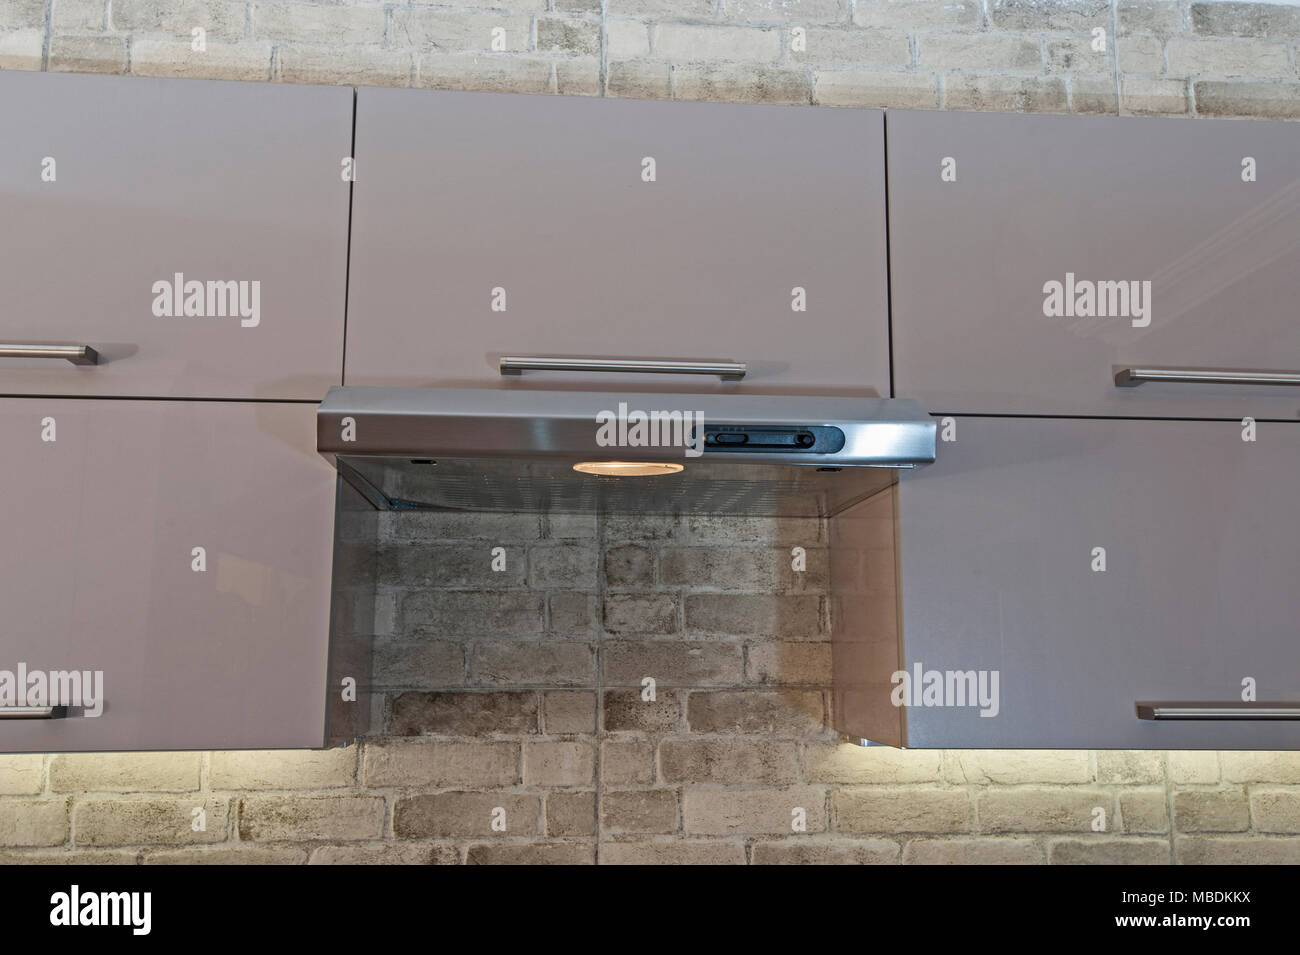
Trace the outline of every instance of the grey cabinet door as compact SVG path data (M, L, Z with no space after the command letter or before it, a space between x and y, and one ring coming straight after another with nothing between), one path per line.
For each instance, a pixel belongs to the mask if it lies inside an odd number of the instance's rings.
M749 377L737 384L704 377L529 372L504 386L529 388L581 384L654 390L889 394L882 116L875 111L360 88L359 92L346 372L348 385L501 386L500 356L726 359L749 362Z
M100 365L77 367L60 360L0 357L0 394L289 399L316 400L341 380L349 190L340 165L351 150L351 89L0 71L0 222L0 284L5 290L0 343L86 344L99 351Z
M1199 367L1300 372L1300 325L1294 313L1300 290L1300 125L1285 123L890 111L888 129L892 294L896 389L899 396L918 397L935 412L1128 415L1142 417L1297 418L1300 388L1213 384L1146 383L1134 388L1115 387L1112 366Z
M0 436L7 464L0 474L0 600L6 621L0 639L0 671L103 671L102 713L95 717L73 710L62 720L0 720L0 752L321 746L324 739L335 474L314 449L314 408L308 404L11 398L0 400Z
M1262 424L1253 443L1243 442L1239 423L1205 421L1069 420L962 418L956 422L956 441L941 446L938 463L900 480L900 566L905 670L999 672L997 716L984 717L972 706L908 706L906 745L920 747L1235 749L1300 749L1300 722L1147 722L1135 718L1135 701L1241 701L1243 680L1254 679L1258 700L1300 702L1300 510L1296 505L1294 475L1300 472L1300 423Z

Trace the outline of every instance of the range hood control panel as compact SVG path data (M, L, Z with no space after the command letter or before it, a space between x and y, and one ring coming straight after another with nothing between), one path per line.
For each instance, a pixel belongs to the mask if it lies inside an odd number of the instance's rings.
M805 427L719 424L704 426L704 449L711 452L789 453L832 454L841 450L846 442L841 428L830 426L809 426Z

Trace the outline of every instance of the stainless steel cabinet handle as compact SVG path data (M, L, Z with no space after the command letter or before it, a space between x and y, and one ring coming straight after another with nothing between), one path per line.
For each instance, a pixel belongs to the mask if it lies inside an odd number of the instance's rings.
M501 375L517 375L526 370L560 371L693 374L704 375L716 375L725 380L740 380L746 375L747 367L746 363L723 360L694 360L690 361L543 357L502 357L499 364Z
M1240 369L1124 366L1113 366L1114 379L1116 387L1135 387L1145 382L1275 385L1300 386L1300 372Z
M64 359L75 365L94 365L98 363L99 355L95 349L87 345L27 344L0 344L0 358L35 358Z
M1248 721L1255 720L1300 720L1300 703L1275 702L1152 702L1138 701L1136 705L1138 719L1155 721L1192 720Z
M66 716L66 706L1 706L0 711L0 719L47 719L62 718Z

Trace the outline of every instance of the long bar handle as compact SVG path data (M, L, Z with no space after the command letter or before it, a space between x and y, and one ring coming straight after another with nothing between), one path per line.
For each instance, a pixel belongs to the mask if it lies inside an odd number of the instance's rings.
M75 365L97 365L99 358L98 351L87 345L29 344L0 344L0 358L29 358L64 359Z
M1254 720L1300 720L1300 703L1276 702L1152 702L1140 701L1135 703L1138 719L1155 721L1194 720L1249 721Z
M1114 379L1116 387L1135 387L1145 382L1199 383L1300 386L1300 372L1241 369L1165 367L1113 366Z
M746 363L726 360L651 360L547 357L501 357L499 364L501 375L520 375L524 370L554 371L605 372L716 375L725 380L741 380L747 374Z
M7 719L51 719L62 718L66 716L66 706L0 706L0 720Z

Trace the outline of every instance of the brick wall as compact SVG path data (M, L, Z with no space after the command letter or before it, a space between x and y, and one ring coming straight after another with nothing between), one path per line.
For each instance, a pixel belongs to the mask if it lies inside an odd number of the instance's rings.
M131 754L0 757L0 862L671 862L1300 862L1300 753L899 751L842 744L826 727L830 685L824 526L805 521L406 516L384 519L375 678L385 689L381 729L362 745L324 752ZM1080 0L752 0L502 0L483 9L449 4L237 2L222 0L0 0L0 68L788 103L1291 118L1300 116L1295 64L1300 8L1286 5ZM789 571L789 547L807 548L808 571ZM490 548L506 547L507 569L490 570ZM640 700L644 675L658 680L655 702ZM1091 49L1093 27L1106 30L1106 52ZM204 28L206 51L191 50L192 28ZM805 49L791 50L792 28L804 29ZM1091 829L1098 806L1106 813L1105 832ZM797 808L808 831L791 832Z
M211 0L0 0L0 67L277 81L411 86L617 96L862 106L1224 116L1300 117L1295 59L1300 30L1300 6L1166 0L489 0L312 3ZM204 29L205 51L192 50L193 29ZM1094 48L1092 30L1105 30L1105 51Z

